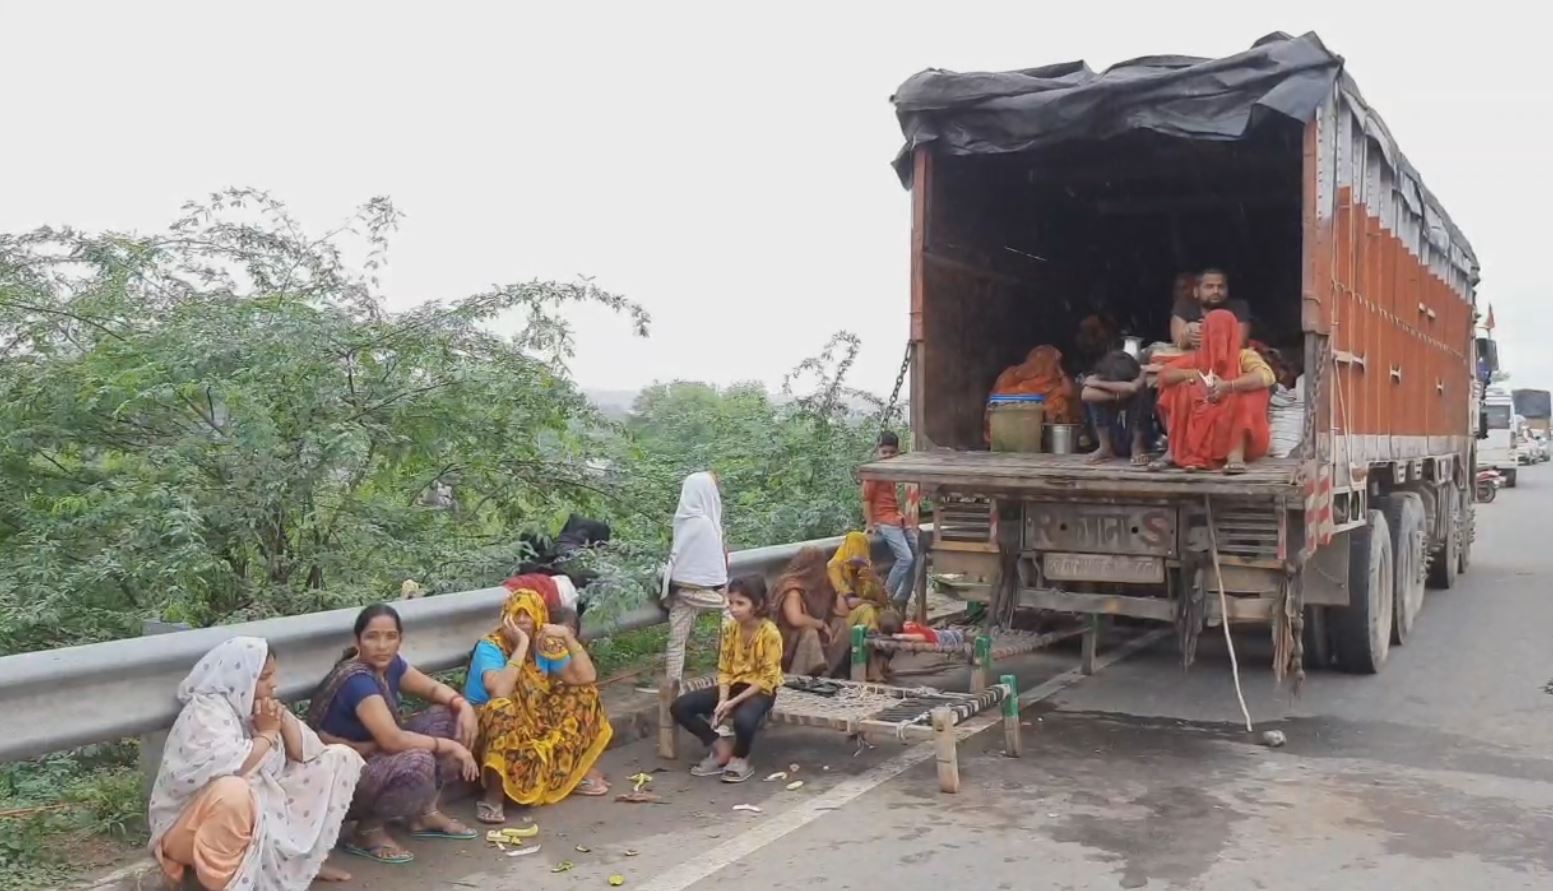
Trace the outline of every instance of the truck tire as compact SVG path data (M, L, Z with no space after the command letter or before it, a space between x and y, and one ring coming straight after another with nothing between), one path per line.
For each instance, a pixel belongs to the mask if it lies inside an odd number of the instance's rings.
M1457 570L1458 574L1465 574L1469 571L1471 563L1471 551L1475 538L1475 508L1470 504L1464 503L1461 507L1460 521L1456 528L1456 533L1458 541L1458 551Z
M1324 670L1330 668L1332 660L1331 636L1329 626L1329 615L1327 607L1312 605L1304 607L1302 639L1304 662L1307 670Z
M1455 586L1458 574L1464 569L1462 556L1465 546L1463 521L1464 511L1462 494L1447 486L1446 495L1442 500L1442 509L1450 511L1450 518L1446 528L1446 538L1431 555L1427 583L1429 587L1440 590L1450 590Z
M1384 512L1372 509L1368 515L1368 525L1350 531L1349 606L1330 610L1334 647L1339 667L1346 673L1373 674L1381 670L1389 654L1393 616L1394 572L1390 530Z
M1381 500L1380 505L1390 529L1394 563L1394 613L1391 635L1392 645L1405 645L1424 602L1424 579L1428 558L1426 540L1425 508L1422 496L1412 492L1395 492Z
M1503 472L1505 488L1513 489L1517 487L1517 478L1518 470L1513 468Z

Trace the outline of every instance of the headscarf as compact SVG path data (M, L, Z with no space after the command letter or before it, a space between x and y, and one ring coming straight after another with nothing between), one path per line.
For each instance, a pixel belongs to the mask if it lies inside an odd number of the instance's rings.
M1041 395L1045 397L1045 416L1053 422L1066 423L1073 419L1071 404L1073 384L1061 367L1062 353L1052 345L1041 345L1031 350L1024 362L1006 369L997 379L992 390L992 395Z
M684 481L673 523L673 544L664 577L664 594L672 581L714 590L727 585L727 559L722 528L722 507L716 479L709 472L698 472L687 477Z
M1242 331L1240 323L1234 314L1227 310L1220 309L1207 312L1203 321L1201 341L1198 348L1177 360L1177 364L1187 364L1205 374L1211 373L1222 380L1233 380L1240 377L1240 356L1242 348Z
M571 658L564 641L542 635L542 630L549 621L549 613L543 597L535 590L519 588L510 595L503 608L500 625L483 639L495 645L509 659L513 649L503 633L503 627L509 620L515 623L520 615L528 615L533 623L533 631L530 638L530 651L535 664L542 673L549 675L558 674L569 662Z
M520 590L529 590L540 596L547 609L554 609L562 605L559 589L553 577L547 574L531 573L510 577L503 582L503 586L510 592L516 592Z
M1268 426L1265 400L1258 405L1244 393L1228 393L1216 402L1209 401L1207 387L1200 379L1162 387L1159 408L1165 418L1173 456L1178 464L1187 467L1213 467L1224 461L1233 438L1239 430L1253 430L1253 441L1265 442ZM1239 320L1228 310L1212 310L1204 316L1200 347L1167 363L1167 367L1193 369L1205 375L1211 374L1222 381L1233 381L1242 376L1242 329ZM1248 452L1247 458L1258 457Z
M166 776L176 785L202 787L213 779L235 774L252 750L252 718L258 681L268 657L268 647L262 639L248 637L235 637L219 644L201 658L178 687L176 695L183 708L179 718L186 744L176 749L170 747L162 763L158 783Z
M163 839L192 801L213 781L232 776L245 776L255 794L257 815L253 838L231 886L261 889L303 889L309 885L335 841L363 764L359 755L345 747L325 747L311 729L299 725L302 748L300 761L290 762L283 746L275 747L245 775L240 770L255 746L252 717L258 681L269 655L265 641L252 637L235 637L221 643L204 655L178 687L177 696L183 707L169 735L149 802L151 850L159 853Z
M882 585L872 565L870 540L865 533L854 531L847 534L828 564L830 581L838 594L855 597L882 605L887 604Z

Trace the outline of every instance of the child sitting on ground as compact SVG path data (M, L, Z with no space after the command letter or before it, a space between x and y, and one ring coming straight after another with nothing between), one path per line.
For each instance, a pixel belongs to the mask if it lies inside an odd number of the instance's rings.
M687 692L670 706L674 720L708 746L707 756L690 770L693 775L701 777L720 776L724 783L742 783L755 773L748 760L755 735L774 702L777 691L784 681L781 667L783 648L781 633L768 616L766 584L759 576L736 578L727 586L729 619L722 628L717 687ZM731 721L734 736L731 742L713 728Z

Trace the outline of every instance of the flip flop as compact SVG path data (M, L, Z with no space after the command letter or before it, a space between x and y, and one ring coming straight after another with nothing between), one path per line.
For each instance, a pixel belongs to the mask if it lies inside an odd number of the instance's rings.
M340 846L343 852L380 863L392 865L408 864L414 860L414 853L407 851L402 851L395 855L386 855L378 853L390 848L390 844L382 844L370 847L361 847L347 842Z
M591 780L583 780L576 788L576 793L583 796L592 797L599 797L607 795L610 790L608 786L597 781Z
M413 838L428 839L463 840L473 840L479 837L479 833L471 829L466 829L461 833L455 833L442 830L425 830L411 831L406 834Z
M1230 462L1225 465L1222 472L1226 475L1240 475L1247 473L1247 465L1243 462Z
M408 835L413 838L457 840L473 840L479 838L479 832L466 827L459 831L452 831L444 829L432 829L428 828L408 831ZM441 815L440 812L433 812L447 819L445 815ZM458 822L449 819L450 824Z
M476 805L477 809L477 819L482 823L493 825L503 824L506 820L503 805L490 803L485 801L478 801Z

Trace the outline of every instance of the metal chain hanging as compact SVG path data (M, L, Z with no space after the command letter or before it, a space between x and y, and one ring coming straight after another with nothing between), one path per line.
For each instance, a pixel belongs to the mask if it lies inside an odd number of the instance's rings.
M891 421L898 412L900 396L910 369L913 354L912 343L908 340L903 358L892 392L881 416L881 428L887 430Z

